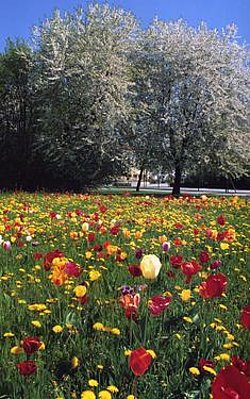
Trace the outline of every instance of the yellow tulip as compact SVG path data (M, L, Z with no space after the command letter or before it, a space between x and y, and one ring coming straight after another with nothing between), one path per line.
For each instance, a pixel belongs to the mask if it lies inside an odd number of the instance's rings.
M142 273L143 277L147 279L153 279L157 278L158 275L162 266L160 260L156 255L152 254L149 255L144 255L140 264L140 266Z
M82 230L83 232L87 232L89 229L89 224L86 222L85 221L82 225Z

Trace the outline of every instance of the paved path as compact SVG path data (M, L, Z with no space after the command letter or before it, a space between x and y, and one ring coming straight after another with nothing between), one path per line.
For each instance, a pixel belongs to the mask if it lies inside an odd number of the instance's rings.
M193 195L202 194L209 194L227 196L237 195L238 196L250 196L250 190L236 190L230 189L226 191L225 189L199 188L181 187L181 194L195 194ZM159 185L157 184L146 184L142 183L140 190L142 192L149 192L147 193L153 192L162 194L166 193L168 194L172 192L172 187L164 183ZM136 183L132 183L131 187L115 187L109 186L102 189L104 191L135 191Z
M192 193L196 194L200 193L205 194L211 194L228 195L249 196L250 196L250 190L237 190L229 189L229 190L214 188L216 189L210 188L199 188L201 189L195 188L185 187L181 187L181 193L188 193L192 194ZM158 190L165 190L163 191L172 192L172 188L165 184L161 184L159 187L157 184L149 184L144 188ZM141 189L144 189L143 185Z

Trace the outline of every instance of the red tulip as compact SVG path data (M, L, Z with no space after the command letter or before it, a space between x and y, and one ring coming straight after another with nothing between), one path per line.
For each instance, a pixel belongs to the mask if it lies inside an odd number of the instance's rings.
M131 317L134 321L137 317L138 308L140 303L140 294L136 293L138 294L126 294L121 296L119 300L119 302L125 311L125 316L127 319L131 319Z
M136 376L140 376L144 374L149 368L152 361L152 357L143 347L135 350L131 353L129 361L129 365L132 371L135 375Z
M37 372L37 366L35 362L31 360L27 360L16 364L16 368L17 368L20 374L20 375L25 376L29 376Z
M56 250L47 253L44 258L44 267L46 271L48 271L50 270L53 259L59 257L64 257L64 253L58 249L54 249Z
M207 280L201 283L199 289L199 294L204 298L209 298L220 297L224 292L227 286L228 282L227 278L223 273L219 273L215 275L210 275L207 279Z
M34 253L33 256L34 260L41 260L39 259L43 258L43 254L38 252Z
M175 272L172 271L172 270L168 270L170 271L166 271L168 272L166 273L169 278L175 278L176 275Z
M76 209L75 214L76 212L77 216L79 216L83 215L83 211L79 209Z
M181 264L181 269L183 273L186 277L186 281L184 282L188 283L190 282L193 276L194 275L198 273L202 268L197 262L193 261L189 262L185 262Z
M149 302L149 309L152 316L158 316L168 307L172 300L172 298L158 295L154 295Z
M67 262L65 266L64 271L69 277L79 277L81 273L81 269L78 265L73 262Z
M128 270L133 277L138 277L142 275L142 272L139 266L140 265L130 265L128 268Z
M210 265L210 269L212 270L216 270L219 266L220 267L222 263L220 260L216 260Z
M180 237L176 237L175 239L174 237L173 243L174 245L178 247L178 246L182 246L183 242L182 244L182 241Z
M217 237L217 241L223 241L224 240L226 236L226 232L224 231L222 232L218 232Z
M143 250L141 248L137 248L135 251L135 257L139 260L142 258L143 254Z
M250 305L247 305L243 307L241 314L240 321L243 326L247 329L250 329Z
M184 228L184 225L181 223L175 223L174 228L175 226L175 228L180 230Z
M217 223L222 226L224 226L226 221L225 217L223 216L225 215L221 215L217 217Z
M105 213L108 209L109 208L104 205L101 205L99 208L100 212Z
M91 232L90 232L87 237L88 242L90 243L94 241L95 239L95 233Z
M171 255L170 258L170 263L172 267L176 268L180 268L182 263L183 263L183 259L182 255Z
M37 352L41 345L41 342L39 338L34 336L29 336L24 339L22 343L22 346L26 354L29 355L33 354L33 353Z
M206 251L201 251L200 256L199 254L199 259L200 263L207 263L209 261L210 257L208 252Z
M242 372L248 377L250 377L250 360L246 361L243 360L238 356L233 355L232 358L232 363L238 370Z
M93 248L94 251L98 252L102 251L103 248L102 245L98 244L96 244Z
M206 371L202 368L204 368L204 366L212 368L214 368L214 366L215 366L213 361L205 359L206 358L201 358L199 362L199 367L202 371Z
M55 219L57 214L56 212L50 212L49 215L51 219Z
M80 297L77 298L80 304L83 305L87 304L89 300L89 297L86 293L84 296Z
M212 391L213 399L250 399L250 384L246 376L242 373L234 366L230 365L220 370L218 374L214 380L212 384Z
M110 228L110 233L113 235L117 235L118 234L120 230L119 226L114 226Z

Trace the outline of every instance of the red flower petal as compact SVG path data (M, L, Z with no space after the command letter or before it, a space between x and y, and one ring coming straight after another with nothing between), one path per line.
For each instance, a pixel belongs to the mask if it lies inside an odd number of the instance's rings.
M212 386L212 391L213 399L250 399L250 384L248 381L246 376L239 371L236 367L232 366L227 366L227 367L220 370L220 371L214 380Z
M152 358L150 354L143 348L139 348L131 352L130 356L129 365L132 371L136 376L140 376L144 374L148 369L149 368L152 361Z

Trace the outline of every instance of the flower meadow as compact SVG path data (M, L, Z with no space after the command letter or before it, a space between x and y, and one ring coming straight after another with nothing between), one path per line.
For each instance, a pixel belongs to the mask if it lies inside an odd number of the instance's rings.
M181 198L147 196L83 194L18 193L1 193L0 217L0 396L4 398L33 399L186 399L250 399L250 323L248 214L249 208L247 200L236 197L219 198L186 196Z

